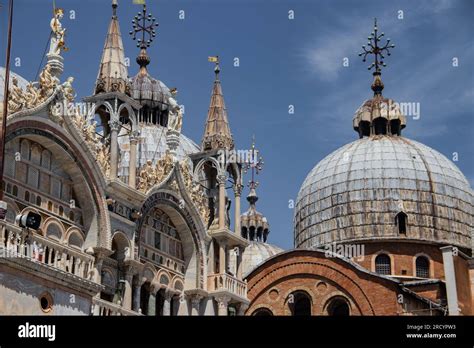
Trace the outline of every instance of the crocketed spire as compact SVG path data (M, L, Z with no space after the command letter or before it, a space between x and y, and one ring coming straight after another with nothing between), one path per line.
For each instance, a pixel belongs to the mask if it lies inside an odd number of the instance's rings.
M129 94L128 75L128 71L125 62L125 58L123 45L117 14L117 0L113 0L112 5L112 18L109 26L103 51L101 61L95 86L94 94L112 92L119 92Z
M215 72L215 77L208 114L205 126L205 130L202 142L202 146L203 150L220 149L224 148L229 149L234 149L234 141L230 130L221 84L219 77L220 69L217 61L216 63Z

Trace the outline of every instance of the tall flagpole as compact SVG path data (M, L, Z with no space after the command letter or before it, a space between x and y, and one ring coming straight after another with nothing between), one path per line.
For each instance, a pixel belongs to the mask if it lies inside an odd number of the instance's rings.
M13 7L13 0L9 0L8 28L7 44L6 53L5 75L3 109L2 120L1 124L0 139L0 219L4 219L7 211L7 204L3 201L4 197L3 177L4 175L5 141L7 121L8 109L9 86L10 70L10 62L11 40L12 25Z

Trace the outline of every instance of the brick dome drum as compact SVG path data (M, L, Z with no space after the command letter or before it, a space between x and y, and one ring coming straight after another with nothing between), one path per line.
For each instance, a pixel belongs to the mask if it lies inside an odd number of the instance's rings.
M471 237L474 212L472 191L468 182L459 169L443 155L427 146L415 141L396 135L376 135L359 139L342 147L325 158L313 168L305 180L298 194L295 212L295 246L299 248L316 248L328 243L373 240L401 239L441 244L451 244L464 248L471 248ZM399 213L406 214L406 232L401 234L397 224L397 217Z

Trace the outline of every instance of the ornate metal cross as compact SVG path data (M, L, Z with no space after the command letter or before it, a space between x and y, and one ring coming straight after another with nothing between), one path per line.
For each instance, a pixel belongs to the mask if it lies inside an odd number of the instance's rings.
M363 56L363 62L366 62L367 55L372 54L374 55L374 61L368 68L368 70L375 68L374 74L380 75L381 71L381 67L387 67L383 60L385 57L384 55L386 52L387 56L391 56L389 49L393 48L396 46L390 43L390 39L388 39L384 46L379 46L379 43L384 35L383 31L379 36L378 33L377 20L375 17L374 22L374 30L368 38L368 45L369 49L364 45L362 46L363 52L359 53L359 56Z
M247 173L250 168L252 175L250 182L249 180L248 187L251 189L255 189L259 186L259 182L255 181L255 174L259 174L259 173L263 168L264 163L263 158L259 155L259 151L255 147L255 137L253 137L252 147L249 151L249 158L246 162L243 167L245 173Z
M141 32L141 38L138 38L137 43L137 47L144 49L150 46L151 43L156 35L155 28L159 25L156 21L156 17L152 17L151 13L147 14L146 5L143 5L143 10L134 17L132 21L133 26L133 30L129 32L129 33L135 41ZM150 38L145 39L147 35Z

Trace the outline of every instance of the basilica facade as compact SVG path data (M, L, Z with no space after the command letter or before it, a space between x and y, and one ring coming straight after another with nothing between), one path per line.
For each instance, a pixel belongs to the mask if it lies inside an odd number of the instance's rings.
M209 57L215 65L210 104L200 144L182 134L183 110L177 100L177 91L149 74L147 67L152 60L147 51L154 35L155 20L145 9L134 19L134 38L138 39L136 74L126 65L117 5L113 0L111 16L96 80L91 82L94 93L76 101L73 77L63 77L65 43L61 9L57 9L51 23L52 35L47 61L35 83L12 73L7 118L3 206L7 212L0 222L0 314L7 315L264 315L445 315L474 314L474 264L471 257L474 211L472 189L463 174L439 152L401 136L407 121L398 108L382 108L392 101L382 96L383 84L379 75L374 73L373 96L357 110L352 124L360 138L323 159L309 174L299 192L294 219L294 250L286 251L268 243L270 223L256 207L258 199L255 180L251 180L247 211L241 208L244 166L254 171L258 165L229 160L221 154L235 149L221 85L218 57ZM351 255L340 251L339 247L357 251ZM35 218L39 225L27 224L28 218Z

